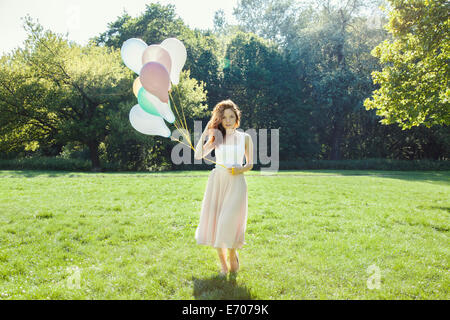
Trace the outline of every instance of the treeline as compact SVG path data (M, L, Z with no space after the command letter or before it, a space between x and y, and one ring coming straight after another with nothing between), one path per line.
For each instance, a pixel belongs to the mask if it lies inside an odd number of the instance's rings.
M295 1L241 0L235 10L239 25L228 24L222 11L216 12L213 30L191 30L176 15L172 5L149 4L139 17L131 17L125 12L108 26L108 30L92 39L86 47L71 43L62 36L46 31L29 17L24 21L29 36L24 46L0 58L0 158L52 157L90 160L94 169L105 167L120 170L140 170L175 169L169 154L176 142L159 137L142 135L132 128L128 120L128 112L137 102L131 90L135 75L122 64L119 49L125 40L134 37L141 38L148 44L158 43L169 37L176 37L186 45L188 56L179 86L173 92L172 103L183 106L189 131L194 132L193 120L202 120L205 125L215 104L220 100L230 98L237 103L243 112L241 129L280 129L280 162L292 164L316 160L384 159L411 160L415 159L448 160L450 155L450 133L447 125L415 126L407 130L396 124L382 124L375 110L366 110L364 103L377 88L372 79L372 72L383 68L370 52L391 35L383 27L388 21L386 14L373 15L378 4L371 1L348 1L347 5L331 5L327 2L317 1L304 5Z

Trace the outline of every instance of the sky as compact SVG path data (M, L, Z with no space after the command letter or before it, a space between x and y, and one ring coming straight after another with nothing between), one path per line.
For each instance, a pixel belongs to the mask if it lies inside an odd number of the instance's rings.
M184 22L192 28L206 29L213 27L214 12L222 8L229 23L236 23L232 13L237 4L238 0L161 0L157 1L133 0L40 0L0 0L0 56L22 45L27 36L23 26L22 18L29 14L34 21L38 20L43 27L57 33L64 33L69 32L68 39L81 44L86 44L88 39L107 30L108 23L112 22L126 10L130 16L135 17L141 14L145 9L146 4L158 2L165 5L169 3L175 5L175 10L178 16L182 18Z

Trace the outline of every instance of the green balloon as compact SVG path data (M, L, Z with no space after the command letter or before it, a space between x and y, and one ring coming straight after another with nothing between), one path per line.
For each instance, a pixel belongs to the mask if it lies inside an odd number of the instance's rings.
M150 94L143 87L139 89L137 99L138 97L138 103L144 111L145 111L150 114L161 117L160 113L158 111L154 105L151 101Z

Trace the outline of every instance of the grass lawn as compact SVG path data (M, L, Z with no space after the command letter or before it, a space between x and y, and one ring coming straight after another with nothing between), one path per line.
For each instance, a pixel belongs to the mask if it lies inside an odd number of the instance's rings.
M310 170L306 171L284 171L272 176L263 176L257 171L246 173L249 196L249 213L245 239L247 243L239 253L241 270L225 279L218 277L220 267L216 250L210 247L197 245L194 237L209 171L194 171L151 173L96 173L25 171L0 171L0 299L450 299L450 241L450 172L419 172Z

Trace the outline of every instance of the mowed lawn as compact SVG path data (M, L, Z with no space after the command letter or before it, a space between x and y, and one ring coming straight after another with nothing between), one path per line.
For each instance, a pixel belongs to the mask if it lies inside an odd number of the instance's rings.
M449 269L450 255L450 172L419 172L310 170L306 171L283 171L268 177L254 171L245 174L249 193L249 212L244 249L239 251L241 267L239 272L224 279L217 276L220 268L216 250L210 247L197 245L194 238L209 171L193 171L154 173L91 173L36 171L0 171L0 299L302 299L449 299L450 279Z

